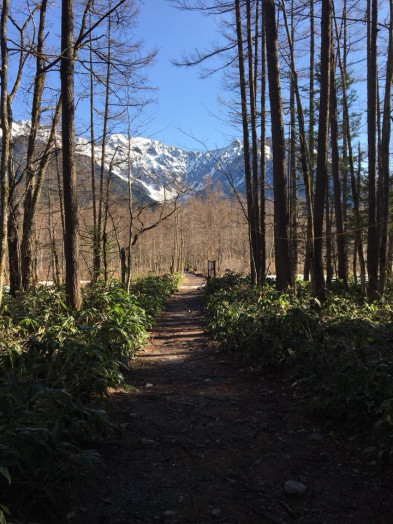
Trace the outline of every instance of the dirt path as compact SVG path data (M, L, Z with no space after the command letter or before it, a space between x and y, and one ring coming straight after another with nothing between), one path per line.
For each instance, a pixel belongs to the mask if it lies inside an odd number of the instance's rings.
M299 414L299 405L283 383L276 379L257 375L249 370L243 369L220 353L204 332L203 294L199 288L203 280L188 274L180 290L170 300L155 327L146 351L137 358L127 380L138 389L129 393L119 392L113 395L115 418L126 427L122 440L105 450L107 467L90 491L78 491L78 505L68 513L67 521L84 524L101 523L221 523L234 524L303 522L312 524L351 523L393 524L391 472L382 473L365 466L351 452L357 443L337 433L313 426L313 422ZM307 488L304 494L290 495L285 492L285 483L290 480L300 482Z

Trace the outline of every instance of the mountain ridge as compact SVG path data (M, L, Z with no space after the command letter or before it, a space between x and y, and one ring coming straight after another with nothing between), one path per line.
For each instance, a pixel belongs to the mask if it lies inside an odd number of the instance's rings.
M138 185L140 190L150 201L159 202L173 198L179 194L190 192L201 192L219 185L225 194L233 194L234 190L245 193L244 165L244 153L242 141L234 140L226 147L204 152L185 149L171 145L167 145L157 140L141 137L128 137L121 133L113 133L107 137L105 148L105 169L121 180L127 182L130 175L132 183ZM76 152L78 156L91 158L91 145L88 139L80 137L76 139ZM29 132L29 121L20 121L13 123L13 137L27 136ZM266 144L265 153L267 164L267 180L271 179L271 148ZM101 143L96 143L94 156L98 167L101 162ZM49 133L48 128L40 127L39 138L46 139Z

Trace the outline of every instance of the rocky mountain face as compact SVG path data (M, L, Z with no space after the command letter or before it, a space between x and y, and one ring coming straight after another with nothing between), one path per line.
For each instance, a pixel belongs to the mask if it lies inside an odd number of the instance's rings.
M225 194L233 195L234 190L245 193L243 145L240 141L234 141L226 147L206 152L185 150L177 147L165 145L158 141L140 137L129 138L120 133L109 136L106 143L105 166L107 173L111 172L117 180L116 186L120 188L125 185L130 175L134 188L141 197L149 200L159 202L181 193L201 192L219 186ZM87 139L77 138L76 149L79 162L83 164L91 157L91 147ZM29 129L29 123L24 121L13 124L13 133L15 138L23 139L27 136ZM271 152L269 146L265 146L265 152L267 163L267 184L271 178ZM95 149L97 171L101 161L101 144L96 144ZM49 131L43 128L40 132L43 140ZM19 155L23 148L18 147Z

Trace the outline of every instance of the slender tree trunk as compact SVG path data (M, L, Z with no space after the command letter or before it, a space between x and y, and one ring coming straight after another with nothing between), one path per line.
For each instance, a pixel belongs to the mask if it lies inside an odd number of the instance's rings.
M300 155L305 191L307 210L307 241L305 254L308 259L305 263L305 280L307 280L311 272L312 281L314 281L314 248L313 244L314 230L313 190L312 164L310 158L310 153L308 149L307 144L303 109L298 82L293 45L293 36L290 32L286 14L285 4L282 2L282 7L283 19L287 35L289 47L291 71L291 80L296 100L296 104L298 124L298 131L300 142Z
M116 155L116 150L110 162L107 181L105 194L104 207L103 219L102 238L102 255L104 271L104 280L107 285L109 278L109 261L108 259L109 255L108 232L107 230L109 213L110 203L110 189L112 180L113 172L113 165Z
M53 265L53 282L58 288L61 284L61 274L58 255L57 251L56 240L56 229L53 223L53 208L50 188L48 188L48 225L50 248L51 254L51 258Z
M296 119L295 96L295 84L294 75L291 73L290 92L290 221L291 233L290 237L291 247L292 277L294 282L296 282L298 261L297 230L297 171L296 152L297 148L296 131ZM291 37L292 47L291 60L293 55L294 31L294 4L293 0L291 2ZM291 66L291 70L293 70L295 65Z
M24 289L28 289L35 282L34 271L34 226L38 203L41 194L42 186L50 160L55 149L57 128L61 111L61 99L59 99L52 122L51 129L44 151L40 159L36 159L34 163L34 172L32 172L31 185L25 196L24 207L23 236L21 246L22 268L22 284Z
M368 52L367 69L367 122L368 144L368 217L367 254L368 288L370 297L374 297L377 289L379 240L376 219L376 153L376 128L377 122L376 118L377 108L377 40L378 4L377 0L368 0L367 7L367 48Z
M16 190L19 182L16 177L17 170L15 169L14 152L14 142L11 130L10 140L10 144L8 174L9 194L8 207L8 253L10 293L13 295L22 289L21 260L19 229L20 207L20 199ZM31 10L22 27L17 27L20 34L19 51L19 64L11 91L7 96L9 129L12 130L13 115L12 112L12 101L20 85L28 47L25 43L25 30L32 18L34 10Z
M253 242L252 219L253 214L252 197L252 176L250 158L250 152L247 101L247 86L245 72L245 65L243 45L243 37L241 11L240 0L235 0L236 23L238 58L238 64L240 85L242 117L243 141L244 153L245 175L247 206L247 216L249 227L250 253L250 260L251 280L254 285L256 284L256 278L255 263L253 249Z
M8 255L9 277L10 293L13 295L22 289L21 268L20 251L19 230L18 225L20 213L19 206L19 200L16 194L16 189L17 185L16 178L14 158L14 142L11 132L10 143L10 147L8 173L9 192L8 205ZM12 120L13 122L12 111L10 96L8 98L8 112L9 128L12 129Z
M74 115L74 63L75 59L73 43L73 24L74 20L73 5L73 0L62 0L61 62L60 67L62 110L62 134L63 156L63 189L65 224L65 233L64 244L66 267L66 300L69 307L79 310L81 306L81 296L80 287L78 241L78 211L76 185L75 146Z
M347 288L347 267L346 244L346 239L344 234L343 211L341 197L341 186L339 168L338 124L337 101L337 97L335 71L335 63L333 37L332 39L331 68L330 111L331 147L331 160L333 184L335 217L338 267L338 277L343 282L344 288Z
M257 134L256 111L256 69L254 72L253 56L253 38L251 25L251 7L250 2L246 2L247 16L247 43L249 99L252 148L251 152L252 158L252 181L251 190L252 194L251 209L252 214L251 218L251 230L252 250L255 268L256 285L260 285L261 281L261 262L260 245L259 240L260 236L259 225L258 178L258 143Z
M295 125L296 127L295 114L294 91L293 81L291 81L290 94L291 131L290 138L290 185L289 183L290 191L290 227L291 232L290 236L291 248L291 264L294 282L296 281L298 257L297 244L297 180L296 157L296 136Z
M265 149L266 143L266 35L264 25L262 19L261 30L262 35L261 38L261 153L260 176L260 222L261 244L261 275L264 280L266 276L266 215L265 192L266 166L266 153Z
M345 115L343 115L342 122L342 133L343 137L342 144L342 205L343 225L345 230L347 227L348 192L348 176L349 172L348 165L348 156L347 133L346 126L350 124L346 120ZM343 0L342 22L343 32L343 42L342 46L343 52L343 68L346 78L347 64L347 55L348 51L347 38L347 0ZM345 249L348 249L347 244ZM348 254L346 254L346 255L348 259Z
M100 268L100 249L99 247L100 237L98 229L97 212L96 185L96 170L95 147L95 133L94 126L95 122L94 115L94 85L93 62L92 37L90 34L89 64L90 70L89 72L90 76L90 140L91 154L90 165L91 177L92 199L93 223L93 230L92 234L93 240L93 282L96 282L99 276Z
M353 276L354 282L356 285L358 281L357 274L357 262L358 246L357 237L356 235L354 239L353 258L353 266L352 264L353 270Z
M105 212L104 195L105 164L106 156L106 147L108 130L109 108L110 85L111 65L111 18L108 16L107 25L107 35L108 43L107 48L106 65L105 96L103 122L103 134L101 146L100 178L99 185L98 209L97 226L96 251L94 259L95 266L94 269L95 278L97 278L101 271L101 265L104 254L103 256L103 216Z
M127 270L125 282L125 288L128 294L129 293L131 284L132 258L133 236L133 226L134 218L133 205L132 182L132 173L131 150L131 131L130 118L128 121L128 186L128 206L129 220L128 235L127 256Z
M332 5L331 0L322 0L321 35L321 68L320 91L318 142L316 184L314 209L315 229L314 245L315 267L315 281L312 285L312 293L319 298L325 298L325 284L323 262L323 228L327 171L327 155L328 145L329 105L325 102L329 100L331 70L330 65Z
M358 254L360 269L360 277L362 293L365 297L367 293L366 280L366 265L363 250L363 243L360 210L360 197L361 175L361 165L362 159L360 143L358 144L358 168L357 179L355 179L354 171L353 162L353 157L351 153L351 145L349 150L350 154L350 168L351 172L352 194L353 198L356 223L356 228L355 237L358 250ZM350 138L348 141L349 145L351 144Z
M8 60L7 37L7 25L9 10L9 0L3 0L1 15L0 42L1 60L1 67L0 76L1 84L0 88L1 102L1 128L2 132L1 145L2 145L0 169L0 306L2 302L5 272L8 230L7 232L8 220L7 213L9 194L9 185L8 170L10 159L10 150L11 132L8 111L8 92L7 88L8 82Z
M363 252L362 229L362 222L360 210L360 190L358 187L355 171L350 122L346 84L346 75L340 53L340 49L338 46L337 51L338 64L340 70L342 90L343 118L345 122L344 128L346 132L346 138L348 150L348 158L352 197L355 221L355 244L358 250L360 271L361 286L362 294L366 296L366 276L365 261ZM336 37L338 41L338 31L336 19L334 19ZM360 153L360 143L359 145L359 177L360 175L361 162Z
M381 296L384 293L386 281L387 257L388 221L389 215L389 165L391 129L391 88L393 80L393 0L389 0L390 14L388 51L386 70L382 131L380 150L380 155L381 163L378 184L378 189L379 229L379 238L380 242L379 251L379 274L378 291Z
M326 182L326 283L328 287L331 285L333 278L334 274L333 269L333 260L332 237L332 229L331 212L330 208L331 206L330 199L329 182L327 177Z
M310 272L314 272L313 263L314 265L314 247L313 243L314 231L314 220L313 211L310 215L310 207L312 210L312 204L314 197L314 173L314 163L315 159L314 148L315 103L315 88L314 84L315 72L315 35L314 12L314 0L310 0L310 44L309 67L309 118L308 145L310 170L309 174L310 178L308 191L311 204L308 205L307 228L307 237L305 253L304 272L304 280L307 281L310 279Z
M387 262L387 266L386 271L388 280L389 278L390 280L392 276L393 254L393 231L390 231L388 238Z
M42 95L44 90L46 73L44 68L45 64L44 58L45 24L47 5L47 0L43 0L41 4L36 55L36 68L34 82L31 114L30 129L28 140L26 173L25 177L26 183L26 192L24 200L23 231L21 246L22 280L23 289L27 289L33 284L34 276L34 234L33 227L35 216L35 211L33 203L37 180L37 176L36 141L39 127L41 112Z
M285 145L280 77L278 55L278 36L275 12L275 5L273 0L263 0L263 11L266 36L268 75L273 147L273 179L274 201L274 231L275 253L276 276L277 288L282 290L293 284L291 268L290 253L288 237L288 220L286 190Z
M9 209L8 224L8 253L10 294L14 296L16 292L21 290L22 286L20 256L20 246L19 237L18 220L19 216L18 205L15 199L15 195L14 188L10 185ZM10 170L13 170L10 165Z

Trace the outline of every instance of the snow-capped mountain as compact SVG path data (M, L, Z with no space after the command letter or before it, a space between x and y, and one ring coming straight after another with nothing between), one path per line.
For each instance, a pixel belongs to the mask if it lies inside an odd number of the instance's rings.
M128 137L119 133L109 135L105 145L105 170L126 183L131 176L132 185L137 187L139 193L156 202L171 198L180 193L203 191L208 187L220 186L225 193L230 194L235 190L241 192L245 192L243 147L242 143L236 140L224 148L205 152L185 150L177 147L165 145L158 141L140 137ZM79 158L91 158L91 144L86 138L77 138L76 143L76 151ZM23 121L13 124L13 136L18 137L28 136L29 128L29 122ZM271 152L269 146L265 146L265 152L267 163L267 181L270 182L271 168ZM95 144L94 154L98 167L101 162L101 144ZM43 140L48 137L48 129L42 128L39 133Z

